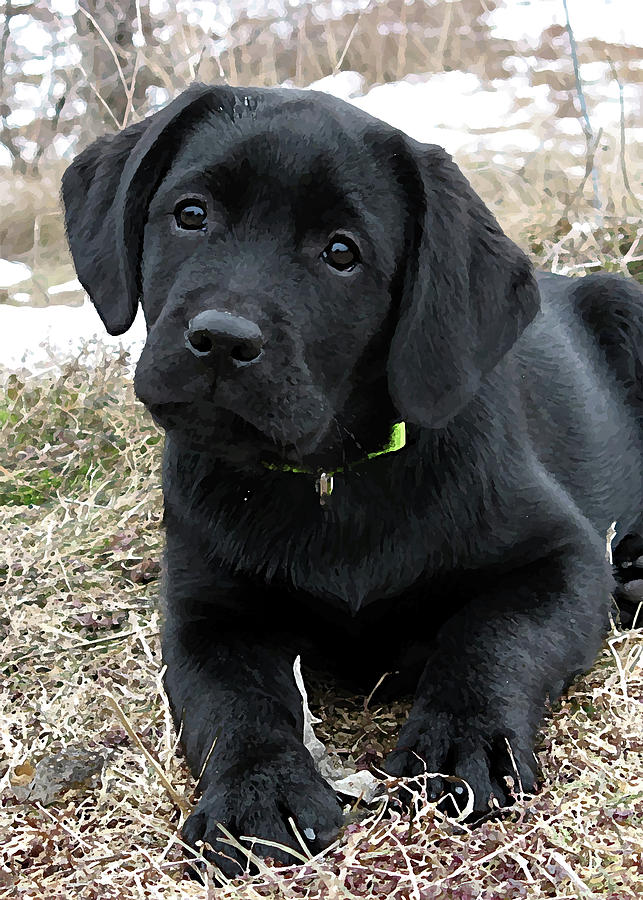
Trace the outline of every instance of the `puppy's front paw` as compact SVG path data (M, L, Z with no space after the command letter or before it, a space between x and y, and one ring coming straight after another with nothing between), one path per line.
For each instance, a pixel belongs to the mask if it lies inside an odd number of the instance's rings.
M441 802L441 807L449 816L466 807L468 792L456 779L465 781L474 793L472 818L478 818L493 808L492 796L501 807L512 803L510 783L515 791L531 792L534 788L537 769L530 738L513 733L498 723L481 723L440 712L431 714L425 711L421 714L413 713L402 730L397 748L389 754L384 765L385 772L394 776L416 777L426 772L456 777L455 779L435 777L428 782L429 798L434 800L447 794L452 795L455 803Z
M230 846L218 825L222 824L237 840L243 836L258 838L257 842L240 841L257 855L272 858L282 865L296 864L299 860L287 852L261 842L262 838L291 847L301 854L302 849L293 832L289 819L293 820L311 853L319 852L335 838L342 823L342 810L336 794L315 770L310 756L302 745L275 754L250 760L241 758L222 770L215 765L208 785L182 829L183 839L221 869L228 876L240 875L247 868L248 860L242 852Z

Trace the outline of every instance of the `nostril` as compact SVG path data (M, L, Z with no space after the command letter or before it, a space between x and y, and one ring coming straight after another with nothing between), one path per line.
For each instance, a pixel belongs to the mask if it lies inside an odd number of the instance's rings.
M215 310L204 310L189 321L184 335L186 347L196 356L204 358L204 361L218 364L227 362L236 366L245 366L261 358L264 339L258 324L243 317Z
M206 331L195 331L187 335L187 339L191 347L199 353L204 354L210 353L213 348L213 343L211 334Z
M242 362L249 362L257 358L262 350L255 345L249 343L247 344L238 344L232 347L230 354L233 359Z

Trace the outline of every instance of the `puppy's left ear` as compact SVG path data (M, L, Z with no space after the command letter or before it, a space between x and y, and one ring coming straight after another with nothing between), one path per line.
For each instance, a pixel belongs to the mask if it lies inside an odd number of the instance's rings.
M503 233L497 221L444 150L406 139L405 153L396 155L405 172L397 179L406 187L412 219L413 248L410 253L397 326L391 344L388 365L389 391L394 404L406 420L432 428L442 427L474 396L484 375L491 371L533 319L541 302L530 264L524 253Z
M108 332L113 335L123 334L131 325L135 316L140 289L138 268L148 203L178 143L177 133L184 129L209 106L215 109L220 104L233 102L230 89L197 84L192 85L164 109L114 135L100 138L78 155L63 175L62 190L67 236L78 278L93 302Z

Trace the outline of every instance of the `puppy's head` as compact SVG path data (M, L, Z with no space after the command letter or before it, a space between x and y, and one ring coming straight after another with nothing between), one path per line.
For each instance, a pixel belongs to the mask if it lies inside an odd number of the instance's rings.
M387 438L392 422L403 418L427 427L441 427L471 399L484 375L495 366L536 313L539 298L527 259L506 236L448 156L438 147L421 145L349 105L323 94L275 89L239 89L194 85L164 110L114 136L100 139L77 157L62 179L67 232L78 275L110 333L121 334L131 325L140 299L149 331L135 378L137 394L164 427L177 430L192 443L241 461L275 458L328 465L375 450Z

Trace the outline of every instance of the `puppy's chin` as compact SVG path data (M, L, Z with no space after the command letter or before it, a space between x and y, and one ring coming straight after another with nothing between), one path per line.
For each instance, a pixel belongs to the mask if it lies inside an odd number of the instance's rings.
M161 428L166 431L172 430L180 426L186 420L186 412L189 404L177 402L157 403L149 403L142 401L150 413L155 423Z
M295 443L277 443L261 430L238 414L213 407L205 414L203 407L187 402L145 403L155 423L187 449L204 453L230 463L254 469L258 467L265 471L266 467L321 468L337 462L338 454L323 445L320 436L321 428Z

